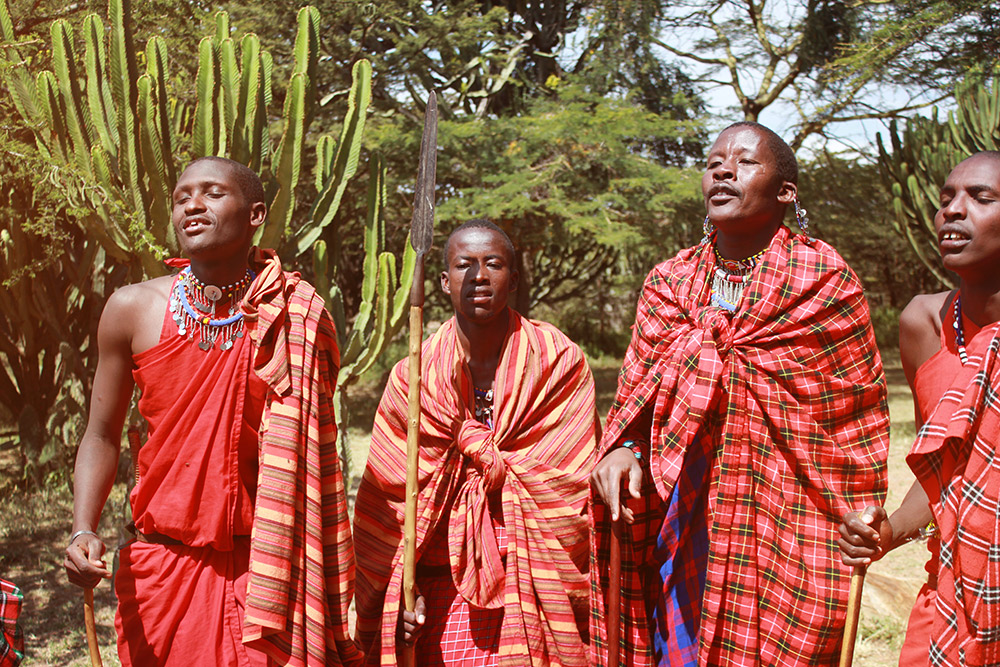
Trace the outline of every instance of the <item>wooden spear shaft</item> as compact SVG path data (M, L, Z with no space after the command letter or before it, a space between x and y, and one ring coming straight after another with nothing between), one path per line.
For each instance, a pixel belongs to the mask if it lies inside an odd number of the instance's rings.
M84 616L86 632L90 661L92 667L104 667L100 653L96 632L96 626L94 608L94 590L89 588L84 590Z
M621 544L618 530L620 526L620 520L612 523L609 560L609 583L605 609L607 626L608 656L608 667L620 667L620 607L621 585Z
M852 667L854 651L857 635L861 606L861 599L866 567L862 565L854 566L851 578L847 608L846 624L840 656L839 667Z

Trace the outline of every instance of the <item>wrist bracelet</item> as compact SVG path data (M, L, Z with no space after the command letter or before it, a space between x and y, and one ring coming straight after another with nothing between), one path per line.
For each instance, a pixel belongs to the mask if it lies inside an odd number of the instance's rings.
M86 534L92 535L100 539L99 535L95 532L90 530L78 530L72 534L68 542L67 547L71 546L76 539L80 536Z
M620 446L624 448L629 449L637 460L640 461L642 460L642 453L641 446L636 442L632 440L626 440Z

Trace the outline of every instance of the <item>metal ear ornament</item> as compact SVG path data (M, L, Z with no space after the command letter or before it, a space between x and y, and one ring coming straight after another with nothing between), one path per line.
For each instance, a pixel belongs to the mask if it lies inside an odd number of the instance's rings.
M793 199L796 221L798 226L802 233L808 236L811 236L809 229L809 220L806 209L801 207L797 195Z

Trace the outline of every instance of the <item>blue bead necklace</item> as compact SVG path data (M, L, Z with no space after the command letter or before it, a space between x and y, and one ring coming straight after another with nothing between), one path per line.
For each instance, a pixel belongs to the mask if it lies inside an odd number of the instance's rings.
M170 300L170 310L177 325L179 335L184 336L193 341L197 330L199 339L198 347L206 351L215 347L217 339L222 338L220 349L224 351L232 348L236 339L243 337L243 315L238 309L238 305L256 275L248 268L244 278L235 283L222 287L204 284L196 278L188 266L182 270L175 281ZM224 296L229 305L228 317L214 318L217 303L221 301ZM190 297L192 293L194 297L193 305Z

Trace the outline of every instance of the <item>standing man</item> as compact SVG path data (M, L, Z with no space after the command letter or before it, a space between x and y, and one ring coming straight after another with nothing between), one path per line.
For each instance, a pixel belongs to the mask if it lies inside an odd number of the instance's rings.
M881 506L847 514L841 528L843 559L849 565L867 564L896 547L922 535L929 537L928 583L923 586L911 612L899 665L994 665L1000 663L1000 604L991 592L1000 580L1000 569L994 556L1000 549L997 532L998 474L993 460L1000 435L1000 412L994 392L1000 385L1000 249L1000 152L986 150L963 161L951 172L941 190L935 224L943 264L960 277L959 289L915 297L900 317L900 356L914 397L918 438L906 460L918 477L898 510L889 518Z
M99 358L87 427L78 452L74 482L74 522L65 564L71 582L88 588L111 576L104 562L105 547L95 529L114 480L124 420L135 385L142 391L138 409L148 423L149 436L135 460L138 481L130 496L136 539L120 550L120 568L116 576L118 650L123 665L350 665L362 661L347 632L347 610L352 592L353 568L352 546L336 446L332 397L340 360L332 321L316 292L295 273L284 273L274 252L251 249L252 237L267 215L260 178L242 164L210 156L190 163L173 191L173 222L181 249L190 261L175 262L181 272L122 288L109 298L98 329Z
M416 642L417 665L587 666L586 646L588 599L588 482L599 430L592 377L581 350L550 324L528 320L508 307L508 300L517 283L512 242L500 228L486 220L472 220L454 230L445 245L446 270L441 274L441 286L454 308L454 316L422 345L419 494L417 509L416 613L401 612L402 553L406 454L408 367L404 359L395 367L377 411L368 463L358 494L354 524L358 557L358 630L370 664L395 665L404 643Z
M844 625L849 572L840 562L834 537L841 516L861 499L884 499L888 432L885 380L861 286L855 275L831 247L783 226L786 208L794 205L801 228L806 221L797 201L797 166L791 149L776 134L759 124L742 122L723 130L710 150L702 184L707 212L705 240L653 269L644 286L629 347L593 477L595 534L594 664L607 664L604 619L621 612L624 665L770 666L825 665L835 663ZM607 556L611 522L623 519L622 609L604 609L607 587Z

